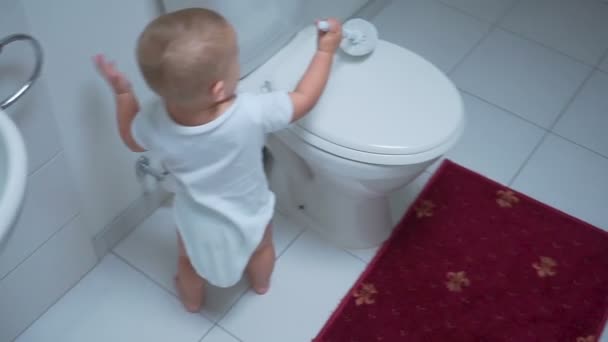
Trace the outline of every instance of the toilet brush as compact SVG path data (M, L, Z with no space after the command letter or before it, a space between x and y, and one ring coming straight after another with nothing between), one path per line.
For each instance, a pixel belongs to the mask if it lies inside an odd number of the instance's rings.
M347 21L343 25L343 39L340 46L345 53L352 56L362 56L371 53L375 48L378 41L378 32L374 25L369 22L362 19L355 18ZM320 21L317 25L318 29L325 32L329 31L330 27L328 21Z

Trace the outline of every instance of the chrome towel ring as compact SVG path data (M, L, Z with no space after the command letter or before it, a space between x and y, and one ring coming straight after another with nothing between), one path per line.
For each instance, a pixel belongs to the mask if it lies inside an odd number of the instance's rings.
M0 102L0 109L4 110L10 106L20 98L33 84L39 76L43 61L43 54L41 46L37 40L30 36L25 34L14 34L0 39L0 54L5 46L13 42L23 40L30 42L34 50L36 61L34 69L32 74L25 84L12 95Z

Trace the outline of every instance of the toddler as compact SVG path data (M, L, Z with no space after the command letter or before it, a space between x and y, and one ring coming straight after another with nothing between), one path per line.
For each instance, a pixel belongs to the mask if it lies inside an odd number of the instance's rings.
M95 57L96 67L114 91L119 133L126 146L135 152L149 151L155 154L178 182L173 210L178 232L179 257L175 284L184 307L191 312L199 311L203 303L206 282L222 288L232 286L246 273L255 292L262 295L268 291L275 258L270 222L273 216L275 197L269 189L263 168L262 153L266 134L284 128L310 111L319 98L326 84L335 52L341 40L341 23L329 18L330 32L318 32L317 52L294 92L280 91L262 94L234 94L239 78L238 48L235 29L220 15L207 9L191 8L163 15L152 21L139 36L136 53L139 66L147 85L163 100L156 110L139 113L139 105L127 79L101 55Z

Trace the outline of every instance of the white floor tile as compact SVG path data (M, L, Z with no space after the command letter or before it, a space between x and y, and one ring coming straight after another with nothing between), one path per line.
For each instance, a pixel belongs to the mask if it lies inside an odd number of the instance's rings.
M199 342L241 342L229 334L221 328L217 326L216 326Z
M517 0L438 0L444 3L453 6L473 15L491 22L495 22L506 13L507 10L510 9Z
M605 178L608 173L608 159L603 157L554 135L549 135L524 168L513 184L514 188L552 206L608 231L608 217L605 212L608 207L608 183Z
M588 64L594 66L599 62L602 55L608 46L608 6L604 2L596 0L527 0L519 2L515 9L508 14L502 25L510 30L520 33L534 40L560 51Z
M115 252L175 295L177 294L174 284L174 278L178 253L176 238L176 229L173 222L172 209L168 207L161 207L145 221L129 236L115 248ZM206 303L202 312L207 318L216 322L248 288L248 284L244 280L232 288L224 289L211 286L207 289Z
M371 262L371 261L380 249L380 246L371 248L363 249L349 249L348 252L353 255L367 263Z
M558 134L587 147L608 157L608 135L606 131L608 127L608 74L601 71L596 71L570 106L565 114L558 122L554 130Z
M394 192L390 197L391 213L394 224L397 225L401 220L410 206L416 199L426 184L430 179L432 175L428 172L424 172L408 185ZM369 263L377 253L379 247L364 249L349 249L348 252L356 256L362 260Z
M377 27L383 40L389 41L409 49L427 59L445 72L451 70L482 37L489 29L489 24L464 14L459 11L434 1L420 0L403 0L394 2L379 13L373 20Z
M273 231L273 239L277 256L281 255L294 240L303 230L304 228L297 225L289 219L280 213L276 213L272 223Z
M466 124L464 134L456 146L446 154L446 157L489 178L507 185L537 145L545 134L544 130L512 114L502 110L475 97L467 94L462 94L466 113ZM430 169L434 171L439 164L437 161Z
M114 256L109 255L75 287L17 340L19 342L58 341L66 342L97 341L101 342L162 341L198 342L213 324L201 316L187 313L175 297L171 296L148 279L124 263Z
M176 294L173 281L176 270L176 262L178 253L176 242L176 231L173 219L171 207L161 207L115 248L115 252L137 268L145 273L168 290ZM207 299L202 314L213 321L217 321L248 288L247 282L243 280L235 286L230 288L219 288L211 286L208 289ZM298 227L292 224L278 214L274 224L274 237L277 254L283 251L287 246L297 235L300 231Z
M364 263L342 250L322 240L315 232L308 230L300 236L278 261L273 278L273 284L268 294L261 297L249 292L228 312L225 318L220 321L220 325L245 342L268 341L268 342L281 341L299 342L309 341L315 336L364 268Z
M503 108L507 109L544 127L550 127L569 100L592 69L565 56L502 30L496 30L490 34L470 56L452 74L459 87Z

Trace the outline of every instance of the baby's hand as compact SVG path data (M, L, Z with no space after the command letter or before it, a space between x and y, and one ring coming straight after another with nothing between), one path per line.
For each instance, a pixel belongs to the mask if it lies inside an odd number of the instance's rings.
M340 44L342 39L342 27L341 23L337 20L333 18L326 19L329 24L329 30L326 32L318 30L318 50L320 51L327 52L332 54L336 51Z
M94 57L94 61L98 71L111 87L115 93L117 95L131 92L131 87L130 83L126 78L121 72L117 70L113 62L108 62L102 54L99 54Z

